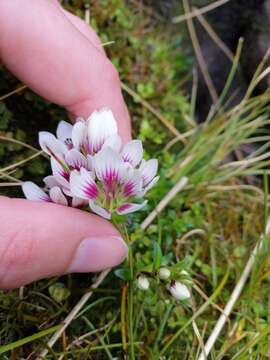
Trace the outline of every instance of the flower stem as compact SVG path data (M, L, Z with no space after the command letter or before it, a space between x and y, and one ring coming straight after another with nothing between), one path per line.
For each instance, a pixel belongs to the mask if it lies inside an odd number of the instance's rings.
M126 226L123 223L123 234L125 238L126 242L129 246L128 253L128 259L127 259L129 267L130 275L130 277L128 289L128 316L127 323L128 321L129 351L130 359L135 360L134 346L133 321L133 292L134 276L133 261L133 257L132 246L130 245L130 241Z
M128 257L126 261L127 261L129 269L130 277L129 283L128 285L127 308L127 323L129 343L129 357L131 360L135 360L134 343L134 337L133 328L134 330L133 321L133 296L134 298L133 291L134 276L133 261L133 255L131 243L126 226L122 223L123 224L118 224L116 223L114 224L119 231L123 237L128 246ZM123 320L122 318L122 322L123 324Z
M134 346L133 321L133 292L134 276L133 261L133 257L132 248L133 247L129 246L128 258L130 274L130 278L128 290L128 325L129 333L130 355L130 359L135 360ZM130 242L129 239L127 231L125 226L126 235L128 239L128 243Z
M129 343L130 347L129 349L130 355L130 359L135 360L134 345L133 326L133 286L132 279L130 282L128 296L128 320L129 338Z

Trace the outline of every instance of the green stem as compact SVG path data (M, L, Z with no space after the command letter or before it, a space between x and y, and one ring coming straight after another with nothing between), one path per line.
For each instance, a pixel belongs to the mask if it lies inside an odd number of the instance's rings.
M128 298L127 302L128 307L127 316L128 331L129 345L129 355L131 360L135 360L134 340L133 325L133 296L134 298L133 289L134 274L133 263L133 257L132 248L130 244L131 243L129 237L125 224L121 224L119 227L119 224L115 224L119 231L122 235L128 246L128 258L127 260L129 268L130 274L130 279L128 289Z
M133 257L132 248L133 247L129 246L128 258L130 274L130 280L128 290L128 320L129 338L130 348L129 346L130 354L130 359L135 360L134 345L133 323L133 284L134 276L133 261ZM126 242L130 243L127 231L125 226L125 228L126 236L128 241Z
M130 353L130 358L133 360L135 360L134 344L133 327L133 286L132 281L130 281L130 285L128 291L128 321L129 337L130 349L129 347Z

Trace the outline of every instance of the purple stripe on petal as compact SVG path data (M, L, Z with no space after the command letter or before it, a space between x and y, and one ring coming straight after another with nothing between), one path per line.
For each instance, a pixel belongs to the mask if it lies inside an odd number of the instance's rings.
M98 197L99 193L98 187L94 183L90 183L88 182L84 188L83 190L86 195L89 199L94 199Z
M119 183L119 172L115 169L106 169L104 176L103 174L103 179L105 183L109 186L111 186L114 182Z
M48 197L40 197L40 200L46 202L52 202L52 200L47 198Z
M124 185L123 194L124 196L128 197L133 195L134 193L135 186L134 182L130 181L128 182Z
M125 203L127 204L124 204L118 207L118 209L117 209L119 213L123 212L131 208L132 206L132 204Z
M68 138L65 140L65 145L67 146L68 150L69 150L73 149L73 146L72 139Z
M60 175L66 180L69 181L70 175L68 172L63 169L63 170L60 171Z
M132 203L125 203L119 206L116 210L117 213L121 215L123 215L131 213L139 210L143 208L147 203L147 201L144 201L144 202L140 204Z
M127 155L123 155L123 159L125 163L126 162L131 163L131 160L129 156Z

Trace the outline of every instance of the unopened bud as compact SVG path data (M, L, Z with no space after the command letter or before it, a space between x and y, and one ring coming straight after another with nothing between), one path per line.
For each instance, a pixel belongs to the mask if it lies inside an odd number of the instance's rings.
M166 280L170 277L171 273L169 269L165 268L160 268L158 272L158 274L160 278L160 279L165 280Z
M191 295L189 289L183 284L177 281L173 280L168 288L171 294L175 299L180 300L185 300L189 298L190 298Z
M189 276L189 273L185 270L181 270L180 274L185 276Z
M137 280L137 284L138 288L145 291L148 290L149 286L149 280L144 276L139 276Z

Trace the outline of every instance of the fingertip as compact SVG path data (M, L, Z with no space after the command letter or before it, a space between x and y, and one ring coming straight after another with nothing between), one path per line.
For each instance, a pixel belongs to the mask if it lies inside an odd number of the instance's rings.
M82 240L75 252L74 256L67 270L68 273L77 272L94 272L99 271L116 266L120 263L126 258L127 254L127 246L121 237L99 236L101 237L90 237Z
M8 289L15 288L46 277L58 276L70 272L91 272L98 271L115 266L125 259L127 252L127 248L118 231L109 221L81 210L59 205L18 199L0 198L0 216L2 223L0 237L0 288Z

